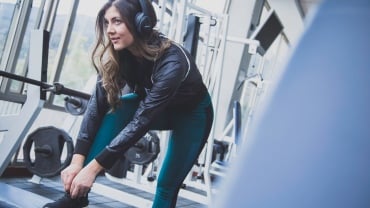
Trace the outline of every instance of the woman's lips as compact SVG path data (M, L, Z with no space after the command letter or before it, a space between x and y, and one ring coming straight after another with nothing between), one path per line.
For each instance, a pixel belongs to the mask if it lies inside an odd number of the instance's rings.
M111 38L111 42L114 44L118 42L119 40L119 38Z

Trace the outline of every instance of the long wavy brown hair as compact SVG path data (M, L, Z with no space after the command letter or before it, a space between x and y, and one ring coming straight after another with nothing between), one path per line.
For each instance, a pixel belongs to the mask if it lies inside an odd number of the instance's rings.
M166 39L160 37L160 33L155 29L144 37L138 34L138 32L135 26L135 17L137 13L142 11L138 0L110 0L99 10L96 22L96 43L93 49L91 57L93 65L102 78L102 85L107 93L107 99L113 110L120 104L120 100L121 90L126 83L121 76L120 71L123 67L121 63L118 51L114 50L113 46L107 35L104 18L106 10L112 6L116 7L120 14L124 22L134 37L134 41L130 49L135 51L135 55L150 60L154 60L160 57L165 49L167 49L170 45L170 40ZM147 0L146 1L147 11L151 21L152 27L154 27L157 21L155 11L151 3ZM135 69L127 69L131 71Z

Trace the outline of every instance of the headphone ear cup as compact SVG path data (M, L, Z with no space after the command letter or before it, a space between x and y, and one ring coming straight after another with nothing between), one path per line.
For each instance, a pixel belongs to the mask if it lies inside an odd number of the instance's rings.
M148 35L152 30L151 22L149 17L144 14L144 13L141 12L137 14L135 18L136 29L139 35L144 36Z

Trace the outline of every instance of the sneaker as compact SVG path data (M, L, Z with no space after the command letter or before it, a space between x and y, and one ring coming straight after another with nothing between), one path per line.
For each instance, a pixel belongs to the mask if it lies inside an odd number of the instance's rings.
M65 193L65 195L54 202L50 203L44 205L43 208L82 208L87 207L89 203L87 195L86 197L81 197L74 199L71 198L69 193Z

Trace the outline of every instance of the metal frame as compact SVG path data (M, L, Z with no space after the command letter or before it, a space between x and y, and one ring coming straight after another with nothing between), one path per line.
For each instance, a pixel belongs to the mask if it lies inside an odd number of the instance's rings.
M4 172L9 163L21 144L27 132L43 107L45 95L38 86L29 85L27 91L27 98L19 114L20 115L3 116L1 117L0 126L0 130L5 132L0 144L1 153L0 156L0 176ZM47 64L43 58L47 52L46 39L48 34L40 30L35 30L31 32L30 58L29 56L30 68L28 75L29 78L37 79L41 79L46 72L46 66Z
M39 29L42 21L44 12L43 11L42 9L39 9L38 12L33 29ZM24 75L27 73L28 67L28 62L26 62L24 65L24 66L21 73L19 74ZM41 5L40 3L40 8L44 8L47 0L42 0ZM29 53L27 53L26 58L27 61L29 59ZM22 92L24 88L24 82L22 85L22 90L20 92ZM8 94L12 92L9 92L5 94ZM22 97L24 97L23 94L22 95ZM43 26L42 28L44 28ZM17 92L16 94L18 94ZM21 48L20 49L21 51Z

